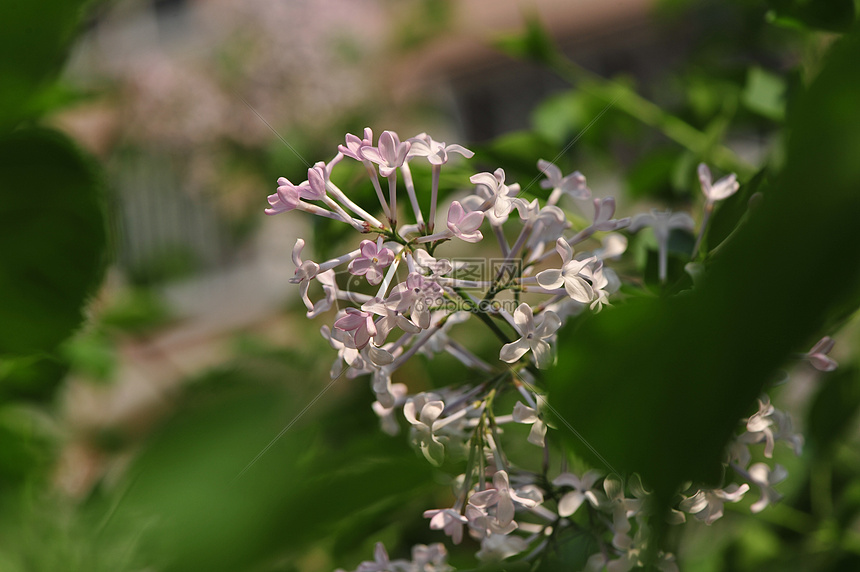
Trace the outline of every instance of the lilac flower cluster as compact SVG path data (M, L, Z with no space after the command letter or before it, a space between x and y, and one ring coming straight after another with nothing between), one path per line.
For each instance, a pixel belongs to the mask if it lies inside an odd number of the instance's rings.
M476 556L483 561L499 561L517 555L526 560L540 559L566 527L590 535L596 548L584 569L622 571L641 565L647 551L663 572L677 571L674 555L648 549L649 494L635 475L626 479L592 470L577 475L562 457L560 473L551 475L545 398L536 387L536 373L553 365L557 332L569 317L585 312L598 312L617 296L622 281L608 263L625 253L628 238L615 231L652 227L657 243L660 281L667 281L667 244L671 229L695 230L690 214L657 211L628 218L615 218L614 198L592 199L585 177L578 172L565 176L555 164L541 159L537 167L547 177L539 185L550 193L545 201L523 198L519 184L508 182L503 169L472 175L472 187L448 204L446 215L438 216L440 170L456 154L468 159L474 153L459 145L447 145L422 134L402 142L396 133L384 131L375 146L370 128L360 137L349 134L330 163L319 162L308 170L308 179L297 185L281 177L266 214L298 210L339 221L374 239L362 239L354 250L324 262L303 259L304 240L298 239L293 251L295 277L310 318L335 309L334 322L320 330L337 354L330 377L369 375L376 400L372 406L385 433L400 432L399 412L408 424L412 443L431 465L441 466L447 458L466 459L466 472L454 479L454 506L425 510L429 525L460 545L466 534L481 544ZM745 420L745 431L729 447L727 463L744 482L719 489L693 490L670 515L674 523L684 522L686 512L709 524L721 516L724 502L738 502L753 484L761 490L761 499L750 508L756 513L780 497L772 487L786 476L781 465L751 464L750 447L764 443L763 455L770 460L776 441L788 441L798 454L803 440L792 431L790 420L763 396L757 413ZM417 353L430 357L444 352L485 376L477 385L410 394L407 385L391 382L396 370ZM457 271L462 262L441 255L448 241L476 244L484 241L486 231L496 239L499 263L487 277L465 278ZM334 168L346 159L361 163L371 180L382 214L381 220L355 203L330 180ZM356 571L411 570L448 571L447 554L443 545L415 546L412 562L390 559L380 543L373 560L362 563ZM530 425L527 441L543 450L543 470L528 472L509 461L501 436L507 424ZM497 363L487 362L450 334L473 316L485 324L499 344ZM739 188L733 174L713 183L707 166L700 165L699 174L706 201L700 239L715 201L728 197ZM590 221L575 223L559 204L564 195L594 208ZM426 160L431 168L429 193L417 193L409 162ZM826 354L833 345L825 339L803 357L823 371L836 366ZM507 414L498 411L496 397L511 389L521 398ZM338 270L353 282L366 279L371 295L338 284ZM313 302L308 294L314 280L320 285L324 297ZM408 207L397 200L405 188ZM406 211L411 215L408 224L399 224ZM429 211L419 208L429 195Z

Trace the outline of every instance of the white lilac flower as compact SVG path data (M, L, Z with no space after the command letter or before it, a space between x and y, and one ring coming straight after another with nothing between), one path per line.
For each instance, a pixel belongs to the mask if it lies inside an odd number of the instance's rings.
M538 169L546 175L547 179L540 183L541 188L554 190L548 200L548 204L552 205L556 203L562 194L566 194L574 198L582 199L589 198L592 193L586 184L586 178L578 171L563 177L560 169L552 163L541 158L538 162Z
M610 475L604 479L604 488L607 498L605 502L606 510L613 514L613 544L616 548L625 549L631 547L632 539L626 534L632 529L629 519L639 512L643 504L642 499L630 499L624 497L624 489L622 481L614 476Z
M745 483L740 486L734 483L723 489L700 490L692 496L683 500L679 505L680 509L695 516L695 518L704 522L709 525L713 523L723 515L723 505L727 502L735 503L740 501L749 489L749 485Z
M325 312L332 308L337 298L337 285L335 279L335 272L330 269L316 274L316 278L322 286L324 294L324 298L313 304L311 309L306 312L306 318L313 318L320 314Z
M390 385L390 394L395 398L395 403L389 406L385 406L377 400L372 403L372 408L374 412L380 419L380 426L383 432L393 436L399 434L400 428L395 415L396 402L404 398L408 392L407 385L400 383Z
M628 240L624 235L617 233L609 233L602 238L601 243L601 248L594 250L592 254L596 258L600 260L616 260L627 250Z
M523 404L522 402L517 402L514 407L512 415L513 421L519 423L528 424L532 425L527 441L543 448L547 427L536 410Z
M447 551L442 543L435 543L428 546L423 544L414 545L412 549L412 562L415 572L448 572L454 570L447 563Z
M441 415L445 407L444 402L440 400L436 394L428 393L422 393L408 399L403 409L404 415L412 426L412 437L427 460L436 466L440 465L444 459L445 448L443 444L434 433L433 426L436 421Z
M460 145L456 144L447 145L443 142L437 142L424 132L408 140L412 144L408 152L409 157L417 156L427 158L431 165L441 165L447 163L448 159L448 153L458 153L466 158L470 158L474 156L473 152Z
M553 485L571 487L573 490L564 494L558 503L558 514L563 517L567 517L573 515L578 509L584 501L588 501L595 508L599 507L601 493L593 490L596 483L602 476L598 471L590 470L584 474L581 478L572 473L566 472L561 474L553 480Z
M712 183L712 176L707 164L701 163L698 167L698 175L700 182L702 191L705 196L708 203L710 203L727 198L732 195L739 189L739 184L734 173L719 179L716 183Z
M292 250L292 260L296 268L294 276L288 282L300 285L300 295L308 310L312 311L314 307L307 294L311 279L315 278L321 267L316 263L310 260L302 260L301 255L305 245L305 240L298 238Z
M649 225L653 230L658 246L659 267L658 272L660 281L665 283L667 276L668 241L671 230L680 229L692 231L695 225L693 219L686 213L673 213L669 211L661 211L652 209L650 214L639 214L635 216L629 228L630 232L635 232Z
M516 521L512 521L503 526L499 522L496 518L489 515L487 511L470 503L465 507L465 516L468 522L470 535L477 540L482 540L491 534L508 535L519 527Z
M323 325L320 330L321 334L338 353L338 357L334 362L330 370L330 375L331 379L337 378L343 371L344 363L351 368L359 370L364 370L366 366L365 362L358 349L349 346L345 341L347 334L339 329L331 330L328 325Z
M423 513L424 518L430 518L430 528L433 530L442 530L448 536L450 536L454 544L460 544L463 536L463 525L468 522L466 518L460 514L457 510L449 508L450 509L438 509L428 510Z
M771 469L766 463L756 463L749 467L748 474L751 482L760 488L761 498L749 507L752 513L758 513L765 509L768 505L779 501L783 496L773 489L773 485L780 483L786 478L788 474L785 468L778 464Z
M487 207L480 209L486 211L492 225L501 225L506 221L510 213L515 207L518 201L524 201L516 197L519 191L519 184L505 185L505 171L499 167L493 174L486 172L477 174L470 177L470 181L481 189L486 189L487 194L485 204L489 203Z
M525 551L528 547L528 543L522 537L511 535L504 535L491 533L481 541L481 549L476 553L476 557L483 562L497 562Z
M432 279L443 276L451 272L453 268L451 261L447 259L437 259L432 256L422 249L419 249L414 252L414 261L417 267L421 270L424 275L428 276Z
M837 362L827 355L831 351L835 344L834 340L828 336L825 336L813 346L808 353L804 354L804 358L809 361L814 368L820 371L827 372L834 371L838 366Z
M381 245L381 236L377 244L370 240L364 240L360 243L359 248L361 255L349 263L348 270L354 275L365 275L370 285L378 285L382 280L384 275L383 270L393 262L395 256L393 251Z
M433 280L427 279L418 272L410 272L405 281L396 286L389 297L385 302L390 307L401 313L409 312L413 323L424 329L430 328L430 309L442 301L442 287Z
M408 563L402 560L396 561L391 561L383 544L384 543L377 542L374 552L374 562L366 561L361 563L356 570L356 572L393 572L397 569L403 569Z
M531 350L534 356L535 363L539 369L549 367L553 358L550 344L547 340L552 337L562 324L557 315L550 311L545 311L542 315L540 322L536 325L531 307L525 303L521 303L514 312L514 322L522 337L518 340L504 345L500 351L500 360L510 363L517 361L526 353Z
M447 216L447 227L452 234L458 238L466 242L475 243L482 240L483 236L479 229L484 219L484 212L478 211L466 212L461 203L457 201L453 201L449 208Z
M563 286L571 299L583 303L590 303L594 298L593 286L587 281L586 267L594 261L594 257L581 260L573 260L573 251L569 244L562 238L558 238L556 245L556 249L562 259L562 267L558 269L548 269L536 274L537 283L544 288L555 289Z
M555 242L562 234L566 230L571 227L571 223L567 219L564 213L560 208L550 205L540 209L530 243L537 244L547 242Z
M759 407L758 411L746 420L746 426L747 432L740 437L740 440L746 443L752 444L764 441L765 443L764 455L768 458L772 457L775 444L775 438L773 428L775 421L773 417L775 410L774 406L770 402L769 397L765 395L763 399L759 399Z
M395 309L378 298L374 298L361 306L362 311L369 312L382 317L375 322L376 332L374 336L374 341L379 345L383 344L391 331L398 328L409 334L418 334L422 329Z
M513 521L515 510L514 502L526 507L534 507L538 504L535 500L518 494L511 488L507 471L499 470L493 475L493 483L494 487L474 493L471 497L469 503L480 509L484 510L495 505L496 509L495 516L501 526L505 527Z

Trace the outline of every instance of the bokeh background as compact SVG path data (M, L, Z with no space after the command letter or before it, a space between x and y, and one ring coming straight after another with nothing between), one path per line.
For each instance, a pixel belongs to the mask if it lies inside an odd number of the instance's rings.
M510 180L526 183L537 175L537 158L555 159L565 172L582 170L597 196L615 195L624 216L656 206L699 212L702 201L694 170L704 160L721 173L736 172L745 187L715 223L721 240L735 227L752 192L779 193L789 171L808 184L794 193L807 201L784 204L787 227L748 236L747 251L773 238L771 266L756 275L757 259L736 259L744 298L727 296L726 313L749 313L764 335L736 364L760 381L717 379L702 355L690 385L724 382L739 418L755 411L754 396L776 369L790 369L791 381L774 394L808 436L803 457L778 452L790 474L783 504L751 517L747 502L712 526L690 522L669 537L683 570L849 570L860 567L860 478L857 296L858 132L855 2L638 0L241 0L125 0L86 2L14 0L0 8L0 242L0 570L353 570L383 540L393 558L407 556L410 545L444 540L420 515L449 501L447 482L458 468L432 469L409 448L407 436L381 433L365 380L343 380L330 388L277 442L271 442L327 386L333 354L318 330L328 319L307 320L291 278L294 239L304 237L317 260L352 249L356 236L296 212L268 218L262 212L279 176L302 181L309 163L331 159L346 133L395 129L404 139L423 132L477 151L475 160L446 174L443 190L467 189L470 173L504 167ZM650 388L657 416L692 403L678 430L708 431L698 391L668 382ZM414 361L398 373L413 392L474 378L452 361ZM652 238L636 236L621 270L665 297L656 282ZM636 333L595 348L588 358L563 360L552 383L564 383L600 360L622 359ZM825 375L788 359L826 334L835 336L838 372ZM732 323L704 323L685 334L720 353ZM654 438L648 420L629 415L621 403L612 434ZM656 321L666 344L641 350L643 356L672 355L676 323ZM568 397L613 408L613 395L572 385ZM340 184L370 205L373 191L357 170ZM476 545L465 542L450 558L458 568L474 569ZM691 237L677 236L672 269L680 277ZM575 542L556 564L572 570L582 556ZM665 372L631 363L641 385ZM497 350L489 339L475 350L491 356ZM688 453L651 441L680 459ZM568 340L559 352L578 355Z

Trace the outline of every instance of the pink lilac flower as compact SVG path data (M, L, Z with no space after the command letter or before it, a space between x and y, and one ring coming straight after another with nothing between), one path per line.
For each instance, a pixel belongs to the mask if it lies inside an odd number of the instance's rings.
M459 201L453 201L448 211L447 220L447 226L450 232L455 236L467 242L474 243L481 241L483 236L479 229L484 219L484 212L478 211L466 212Z
M377 334L377 331L371 313L358 310L351 307L346 309L346 315L335 321L334 326L337 329L352 334L352 342L356 349L362 349L368 344L371 338Z
M382 176L387 177L393 173L399 167L404 163L411 146L410 142L401 142L397 134L391 131L383 131L379 139L378 147L368 146L361 146L358 151L358 155L362 158L379 165L379 171Z
M815 369L825 372L829 372L834 370L838 367L838 363L827 355L831 351L835 344L834 340L828 336L825 336L814 345L803 357L809 361Z
M363 147L373 147L373 133L371 128L367 127L363 131L363 139L360 139L356 136L352 134L346 134L345 139L346 145L339 145L338 150L345 156L360 161L364 159L360 154L360 149Z
M383 269L390 265L393 261L395 256L392 250L381 246L381 238L378 245L370 240L363 240L359 247L361 255L350 263L348 267L349 272L355 275L364 275L372 286L380 283L384 276Z

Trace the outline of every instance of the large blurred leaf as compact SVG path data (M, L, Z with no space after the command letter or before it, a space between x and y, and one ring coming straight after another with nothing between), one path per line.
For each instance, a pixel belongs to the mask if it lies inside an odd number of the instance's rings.
M860 102L860 75L855 72L860 55L860 42L856 36L835 46L832 55L794 114L786 165L765 200L713 260L699 289L678 297L636 301L600 315L560 339L559 366L549 374L550 397L559 412L615 470L626 474L636 470L666 503L681 482L688 480L719 484L723 447L741 418L751 413L764 383L791 352L798 351L820 330L833 310L849 303L856 307L860 293L860 245L855 231L860 215ZM595 458L570 431L559 432L583 453Z
M40 129L30 129L16 132L0 139L0 270L0 353L27 353L51 349L70 334L82 321L82 305L100 281L104 265L106 229L98 172L86 157L64 136L58 132Z
M0 91L0 131L23 115L35 111L32 107L36 102L33 97L48 86L66 58L66 51L80 17L82 9L91 0L4 0L2 17L0 19L0 71L3 87Z
M147 447L133 469L131 485L119 511L116 526L136 529L149 522L141 543L140 566L156 566L158 570L225 571L264 569L264 562L289 562L302 570L299 560L314 544L328 545L343 523L358 524L352 516L387 514L389 525L395 509L432 485L432 469L410 449L403 438L392 439L379 431L364 392L352 404L337 395L346 388L336 385L295 425L290 424L311 400L299 397L302 388L283 389L274 384L260 384L250 370L225 370L183 407ZM242 471L288 423L291 427L251 466ZM363 540L374 531L366 527L375 519L361 520ZM297 366L288 379L300 382Z

